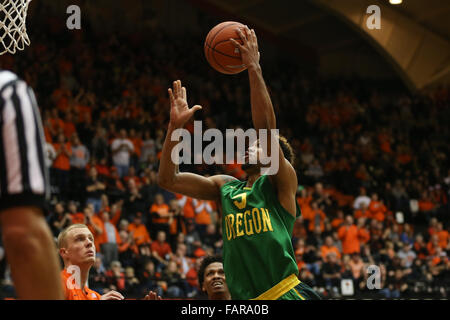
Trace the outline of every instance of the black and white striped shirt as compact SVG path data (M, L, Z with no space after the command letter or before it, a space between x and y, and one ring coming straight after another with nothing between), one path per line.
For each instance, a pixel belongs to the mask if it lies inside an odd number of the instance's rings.
M42 123L33 90L13 73L5 70L0 70L0 211L17 206L38 206L46 210L46 202L49 197L49 185L48 172L44 160L44 139Z

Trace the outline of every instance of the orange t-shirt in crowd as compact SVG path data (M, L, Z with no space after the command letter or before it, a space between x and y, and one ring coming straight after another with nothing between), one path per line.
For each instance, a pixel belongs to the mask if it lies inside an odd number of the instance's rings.
M50 118L49 120L51 127L52 131L55 132L59 132L59 129L63 129L64 127L64 123L62 119L58 118Z
M431 255L431 256L436 254L436 248L431 241L427 243L427 246L428 254Z
M352 226L343 226L339 228L338 232L338 236L342 242L342 250L343 254L347 254L358 253L360 252L360 242L358 238L358 228L354 225L350 225Z
M341 258L341 254L339 250L336 246L333 246L329 247L325 245L322 245L320 249L320 254L323 260L326 261L327 255L332 252L333 252L337 255L335 256L340 259Z
M162 224L168 223L169 217L168 218L169 212L169 207L168 205L164 203L160 205L159 205L155 203L155 204L152 205L150 209L150 214L152 214L154 212L158 213L161 216L158 218L153 218L153 223Z
M141 138L135 137L130 139L133 144L134 148L134 152L135 152L138 158L140 158L141 154L142 140Z
M195 199L193 200L193 204L195 207L195 220L196 224L203 225L208 225L212 223L211 215L207 208L208 205L211 212L214 211L214 205L212 201L200 200Z
M65 153L61 152L55 159L53 163L53 167L57 169L64 170L70 170L70 158ZM55 152L57 152L62 148L61 144L57 143L53 145ZM71 152L71 145L68 141L65 145L70 154Z
M432 201L428 199L424 199L426 200L419 200L418 204L419 208L419 211L426 212L426 211L430 211L434 209L434 205Z
M151 251L158 253L158 255L162 258L164 258L167 254L172 253L172 251L170 245L166 242L161 243L158 241L153 241L151 245Z
M195 217L195 213L192 202L192 198L184 195L179 194L175 194L178 201L182 207L183 215L185 219L194 219Z
M63 129L65 137L69 139L70 139L75 132L76 132L76 128L73 122L64 122L64 129Z
M128 224L128 232L133 232L133 238L137 246L139 246L143 244L150 244L151 240L151 239L147 230L147 229L144 224L137 225L133 223Z
M371 215L371 218L376 220L382 222L385 220L385 214L387 210L384 204L383 204L379 201L371 201L368 209Z
M326 215L325 214L322 210L319 209L315 210L311 210L311 214L310 216L308 230L313 232L316 224L316 219L318 215L319 218L319 225L322 232L324 231L324 220L326 219Z
M82 289L76 286L75 278L69 279L73 274L68 273L66 269L61 271L61 275L62 283L64 291L65 299L68 300L100 300L101 296L100 294L90 289L86 286Z
M338 218L334 218L331 223L331 225L334 229L338 229L344 222L344 219Z
M356 210L354 213L354 218L357 219L361 218L362 217L368 219L368 218L372 218L370 211L367 209L363 211L361 210Z
M80 212L78 212L71 215L72 220L72 224L85 224L85 218L84 213Z
M370 238L370 232L365 228L359 228L358 231L358 238L361 243L365 244L369 242Z
M437 232L437 234L439 247L443 248L441 249L446 249L447 245L448 245L449 235L448 231L444 230Z

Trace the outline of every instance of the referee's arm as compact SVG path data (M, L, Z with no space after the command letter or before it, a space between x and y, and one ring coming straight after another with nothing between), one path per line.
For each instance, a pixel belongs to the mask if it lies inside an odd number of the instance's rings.
M29 206L37 207L46 212L49 195L48 173L44 160L44 137L41 119L33 91L24 81L16 78L3 85L0 90L0 212L10 208Z

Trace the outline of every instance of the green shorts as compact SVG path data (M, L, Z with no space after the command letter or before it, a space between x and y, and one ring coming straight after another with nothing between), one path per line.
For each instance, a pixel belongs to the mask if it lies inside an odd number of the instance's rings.
M279 296L278 300L320 300L323 298L310 287L301 281L300 283L280 297Z

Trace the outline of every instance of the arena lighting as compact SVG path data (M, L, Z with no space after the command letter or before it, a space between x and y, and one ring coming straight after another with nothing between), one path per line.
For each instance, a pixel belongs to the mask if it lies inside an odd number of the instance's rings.
M402 3L402 0L389 0L389 3L393 5L397 5Z

